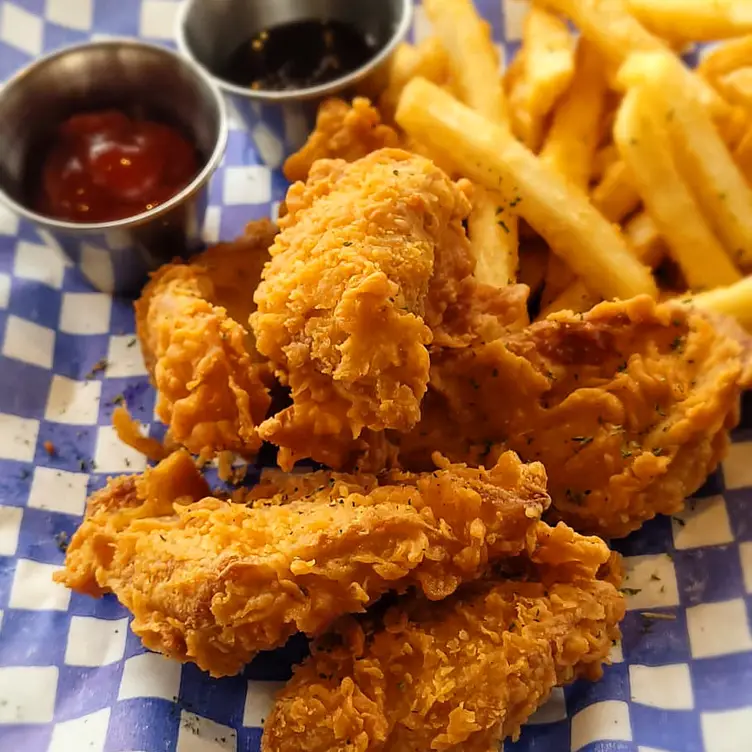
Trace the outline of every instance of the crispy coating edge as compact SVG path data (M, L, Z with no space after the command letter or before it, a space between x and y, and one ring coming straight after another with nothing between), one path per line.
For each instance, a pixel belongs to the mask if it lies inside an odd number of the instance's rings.
M245 324L252 307L252 295L276 229L268 220L250 224L244 236L234 242L212 247L187 263L177 262L163 266L153 275L135 306L137 331L146 364L158 393L157 414L169 428L172 439L207 460L224 450L252 457L262 444L257 429L269 409L268 372L257 353Z
M391 450L383 446L386 437L373 439L375 456L393 458L412 470L424 467L432 451L438 450L453 460L471 464L492 462L498 451L514 450L526 461L541 460L547 468L554 515L581 531L621 538L658 513L671 514L682 508L685 498L698 489L726 453L730 429L738 423L740 395L749 369L744 347L705 317L675 304L657 304L644 296L630 301L601 304L583 316L563 313L479 347L435 353L432 359L431 386L423 403L421 423L407 435L390 434Z
M517 737L522 723L546 700L552 688L580 677L599 678L610 648L619 635L618 624L625 614L625 602L612 583L597 579L599 570L609 566L610 554L603 542L587 539L562 526L552 529L540 522L541 540L532 533L529 552L521 557L531 581L498 580L467 586L450 599L430 606L420 599L406 599L377 622L344 620L335 632L315 642L313 653L279 695L264 730L262 752L281 752L292 749L302 752L411 752L418 749L464 752L491 752L505 736ZM580 556L591 565L580 562L578 570L562 569L553 562L576 561ZM536 558L550 562L538 566Z
M431 599L445 598L463 582L481 577L489 561L516 555L526 544L528 532L549 503L542 465L525 466L510 452L490 471L448 465L424 475L397 473L376 478L330 474L320 488L292 501L267 494L265 503L239 504L209 496L198 501L196 491L204 489L200 475L184 452L178 452L139 479L116 479L93 499L88 515L68 547L65 570L57 576L58 581L90 595L110 591L135 615L131 626L147 647L183 661L192 661L216 676L235 674L259 651L279 646L298 630L317 635L342 614L362 611L385 592L415 586Z
M460 298L463 282L472 275L473 263L462 221L470 209L464 184L455 184L428 160L397 149L382 149L354 162L321 160L315 165L306 184L296 183L287 194L288 214L280 221L281 231L270 251L272 257L254 297L259 309L250 317L259 350L270 360L281 383L290 387L293 405L267 420L259 431L263 438L280 446L279 463L288 470L296 460L307 456L337 468L363 431L407 430L418 421L430 365L428 347L446 312Z
M286 178L291 182L306 181L315 162L322 159L342 159L348 162L353 162L381 148L392 148L400 146L400 137L394 129L382 123L380 113L367 98L355 97L351 104L336 98L325 100L319 107L314 131L310 134L304 146L285 161L283 170Z

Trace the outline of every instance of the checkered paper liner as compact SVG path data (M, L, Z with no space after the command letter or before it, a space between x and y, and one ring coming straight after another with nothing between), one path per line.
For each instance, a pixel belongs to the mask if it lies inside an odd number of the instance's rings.
M103 485L109 475L143 470L144 459L118 442L109 423L119 394L154 436L164 429L153 419L154 399L135 338L132 305L92 291L76 270L29 225L0 210L0 751L5 752L256 752L273 694L289 675L291 663L305 655L305 640L294 640L283 651L262 655L240 676L216 681L191 665L183 666L148 652L128 629L128 613L112 598L90 600L52 583L51 575L63 562L62 545L79 524L87 494ZM519 742L505 744L506 752L701 752L743 752L752 746L752 401L726 462L680 516L657 519L618 545L628 565L629 611L603 680L558 690L525 728ZM67 44L110 35L133 35L171 44L177 4L172 0L0 0L0 78L4 78L39 54ZM225 161L212 182L205 232L207 242L234 237L249 219L271 214L287 188L278 168L296 125L262 118L250 129L235 112ZM525 5L524 0L475 0L507 54L517 46ZM418 39L429 30L419 7L413 32ZM645 610L671 617L647 620ZM103 359L109 364L105 371L94 368Z

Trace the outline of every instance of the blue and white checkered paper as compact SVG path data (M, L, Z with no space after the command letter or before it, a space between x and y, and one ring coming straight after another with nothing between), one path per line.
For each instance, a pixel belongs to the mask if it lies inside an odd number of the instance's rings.
M118 443L109 424L114 400L120 393L151 432L162 430L153 421L154 398L135 340L131 304L92 291L74 268L29 225L0 210L0 752L256 752L272 695L290 673L290 663L305 654L304 639L258 659L240 676L216 682L193 666L182 666L145 651L128 629L128 613L112 598L96 600L73 594L50 581L64 559L59 543L77 528L88 492L103 485L107 475L142 470L144 459ZM626 587L634 588L621 645L615 647L604 679L596 684L581 683L555 694L506 752L746 752L752 745L752 402L743 428L737 431L729 459L682 515L655 521L619 545L631 572ZM65 44L108 35L135 35L171 44L177 3L169 0L0 0L0 78L5 78L35 56ZM295 123L260 121L250 131L235 117L224 164L213 181L205 231L208 241L233 238L249 219L269 214L286 189L278 168ZM478 0L479 7L508 51L518 43L524 0ZM419 7L415 27L416 38L428 31ZM101 358L110 366L87 377ZM645 619L646 610L671 618ZM48 440L56 447L53 456L44 449Z

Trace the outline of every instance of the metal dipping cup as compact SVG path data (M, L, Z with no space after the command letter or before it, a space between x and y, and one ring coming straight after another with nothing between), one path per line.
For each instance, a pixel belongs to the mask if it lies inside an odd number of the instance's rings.
M118 295L137 295L149 271L177 256L185 255L200 248L200 231L208 200L208 180L222 159L227 139L227 118L222 95L212 81L198 66L169 49L129 39L114 39L66 48L39 59L10 79L0 91L0 199L22 217L34 223L47 240L53 239L78 266L95 289ZM177 128L197 147L200 169L192 182L168 201L146 212L121 220L93 223L78 223L46 217L32 210L31 197L40 177L41 162L58 126L73 114L116 108L130 115L152 119Z
M236 109L251 130L262 157L269 166L277 168L279 159L267 159L267 153L275 154L277 150L264 148L271 132L282 144L286 152L297 149L308 134L316 105L322 98L352 89L356 85L379 74L400 42L405 38L411 26L414 0L186 0L179 11L176 32L178 48L188 57L203 67L221 89L229 95ZM219 74L236 48L261 31L281 24L312 19L338 20L355 27L373 42L374 54L363 66L331 82L302 89L281 91L254 89L233 84L221 78ZM260 126L265 133L261 134L254 129Z

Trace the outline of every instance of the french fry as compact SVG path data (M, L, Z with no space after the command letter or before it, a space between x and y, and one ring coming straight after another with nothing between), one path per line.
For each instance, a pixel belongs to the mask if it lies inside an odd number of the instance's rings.
M438 84L446 81L450 74L450 62L447 54L439 39L435 36L429 36L420 41L416 48L417 58L408 78L401 83L403 87L409 79L416 76L421 76Z
M527 109L533 117L543 118L551 111L557 102L569 88L575 74L575 41L565 22L560 17L533 5L526 16L523 27L524 68L523 75L526 83Z
M740 142L734 151L734 160L737 165L744 175L748 183L752 186L752 126L750 128Z
M520 256L518 279L519 283L527 285L530 289L532 295L536 294L543 284L550 254L548 248L541 242L526 244L525 251Z
M747 277L730 286L707 291L682 300L684 302L705 310L720 314L724 314L733 317L746 329L752 331L752 277Z
M655 222L647 212L641 211L633 216L624 226L624 233L628 243L637 258L652 268L656 268L663 260L667 250L666 245Z
M517 276L519 259L516 251L518 242L518 224L516 216L510 215L504 204L499 201L498 194L492 193L480 186L475 186L472 201L472 211L468 218L468 233L472 250L476 263L475 275L480 282L498 287L503 287L514 282ZM499 236L503 234L509 236L508 242L504 243ZM502 242L505 247L500 251L499 247Z
M660 127L670 133L676 164L704 211L708 221L722 241L731 257L740 264L752 264L752 191L708 115L696 97L696 92L686 81L683 64L674 57L666 54L632 55L618 75L626 85L638 84L644 87L653 103L654 108L662 113L663 122ZM660 230L667 237L664 227Z
M664 240L660 235L654 221L646 212L642 211L635 215L624 227L624 233L630 248L636 258L652 268L656 268L665 257L666 247ZM587 288L580 280L576 280L545 306L538 318L544 318L551 313L562 310L571 310L576 313L587 311L599 302L600 298L590 293Z
M389 61L389 85L397 87L400 91L413 75L419 63L419 54L415 46L408 42L402 42L396 49Z
M518 76L512 83L508 99L511 127L515 136L530 149L537 154L543 141L545 126L545 117L533 115L527 105L529 99L527 82L524 77Z
M498 56L486 24L478 15L471 0L425 0L424 7L448 55L455 85L464 103L498 125L509 129L509 112L502 81ZM517 218L509 207L509 198L497 190L491 195L479 194L470 218L469 235L476 262L476 276L486 284L505 285L515 281L518 262L518 235ZM496 210L507 206L504 220L497 221Z
M684 39L696 42L717 40L733 37L752 32L752 2L748 0L627 0L629 10L638 20L657 35L668 38L676 38L678 34Z
M619 159L608 168L600 181L591 191L591 200L593 204L610 222L619 223L626 217L637 209L640 203L640 198L629 175L629 168L623 160Z
M603 61L597 50L586 40L580 40L577 52L576 72L570 88L555 108L552 125L539 156L543 162L584 192L588 189L594 155L600 136L599 127L605 105L606 81L603 69ZM572 282L574 275L564 261L554 254L549 260L543 302L551 300Z
M408 151L433 161L436 166L448 175L452 176L456 178L460 176L455 163L445 158L443 154L439 153L434 150L430 149L428 145L407 135L404 139L404 148Z
M524 61L524 48L520 47L509 62L508 61L502 76L503 87L508 100L515 84L523 77L525 64Z
M541 116L533 116L527 105L529 99L527 82L525 76L525 50L522 46L508 65L504 74L504 88L507 98L511 130L515 136L527 146L536 153L540 148L544 134L545 118Z
M646 29L629 13L624 0L540 0L536 4L561 14L570 19L585 37L589 39L601 49L602 53L611 63L614 68L618 68L627 54L636 51L647 51L667 49L667 45L661 40Z
M739 279L740 275L703 217L701 210L679 172L672 153L671 142L665 124L665 108L655 101L647 87L637 86L629 90L623 101L615 124L614 139L629 170L638 192L661 233L665 238L690 287L696 290L710 286L727 285Z
M721 94L730 102L736 105L743 107L748 110L752 109L752 67L748 66L747 67L739 68L720 75L714 79L713 83Z
M552 124L539 157L550 167L566 178L583 191L587 191L592 169L593 159L600 135L599 128L604 109L607 86L603 68L603 60L599 52L584 39L578 46L576 72L570 88L555 109Z
M409 81L417 67L419 56L417 50L412 44L405 42L398 46L389 61L387 75L387 84L378 101L379 110L388 117L392 117L404 85ZM428 75L423 77L432 80Z
M722 122L716 122L716 127L720 136L729 149L734 150L746 133L750 120L750 110L739 106L733 106L728 115Z
M586 286L581 280L576 280L555 298L541 309L538 318L540 320L547 318L550 314L565 310L575 313L582 313L588 311L595 305L602 300L602 297L591 293Z
M629 13L625 0L538 0L539 5L560 13L572 20L580 30L583 36L593 42L609 62L614 71L620 67L628 55L637 52L665 52L673 54L665 42L650 32L635 18ZM729 106L707 82L688 69L684 68L687 85L695 91L700 100L716 117L723 118L728 116Z
M620 159L616 146L611 141L598 149L594 155L591 173L591 181L600 181L604 176L607 170Z
M715 120L723 139L730 148L735 148L745 135L752 110L752 74L749 70L752 66L752 35L722 43L713 47L701 58L698 68L699 73L714 86L722 96L736 107L720 120Z
M449 57L453 78L464 103L495 123L508 123L508 112L500 72L498 55L486 23L479 16L471 0L424 0L423 5L436 33Z
M515 195L510 205L547 241L551 250L561 256L590 289L608 298L629 298L642 293L657 296L657 289L650 271L635 259L617 230L594 209L584 194L554 172L514 138L508 130L491 123L424 79L413 79L403 91L396 117L398 124L416 139L425 141L461 166L464 174L492 191L506 185Z
M601 120L600 127L600 131L599 146L605 146L612 143L612 135L613 125L623 94L610 88L606 91L604 105L604 114ZM604 74L608 73L608 70L604 70ZM609 81L611 84L612 76Z
M697 69L699 73L710 80L718 76L748 65L752 59L752 34L727 41L708 49L701 58Z
M394 112L402 90L408 81L417 76L423 77L437 84L445 83L449 74L449 63L446 53L438 39L434 35L424 39L417 47L407 43L399 45L389 63L387 86L379 99L379 109L389 117L393 117Z
M541 298L541 306L545 307L565 290L576 278L574 274L566 263L561 257L551 252L549 256L543 292Z

